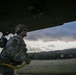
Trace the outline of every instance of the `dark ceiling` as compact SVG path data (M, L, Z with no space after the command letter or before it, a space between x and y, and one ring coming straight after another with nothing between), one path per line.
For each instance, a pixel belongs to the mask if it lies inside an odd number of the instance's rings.
M2 32L6 32L8 31L14 33L14 29L16 25L21 24L26 24L28 26L28 30L31 31L41 29L55 26L62 25L63 25L63 23L74 21L76 21L76 3L73 1L65 1L59 0L61 1L51 0L0 0L0 31Z

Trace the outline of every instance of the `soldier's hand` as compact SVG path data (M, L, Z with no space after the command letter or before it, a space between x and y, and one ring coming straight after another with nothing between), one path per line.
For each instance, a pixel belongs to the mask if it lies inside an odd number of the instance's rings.
M25 60L26 64L30 64L31 60L32 59L28 58Z

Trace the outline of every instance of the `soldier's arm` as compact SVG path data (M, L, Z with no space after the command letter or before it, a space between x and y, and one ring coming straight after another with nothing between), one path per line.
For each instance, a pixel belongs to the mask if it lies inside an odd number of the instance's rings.
M30 64L31 60L27 52L28 51L26 47L25 46L25 51L26 61L25 59L26 64Z

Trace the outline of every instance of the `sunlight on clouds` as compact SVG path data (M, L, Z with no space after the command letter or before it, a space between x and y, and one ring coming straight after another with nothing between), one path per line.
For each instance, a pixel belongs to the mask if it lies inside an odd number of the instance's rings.
M50 26L50 28L42 29L37 31L33 31L28 33L28 37L26 37L26 41L25 41L30 52L31 51L48 51L61 50L73 48L76 48L76 21L72 22L66 23L64 23L64 25L56 27L51 28Z
M41 41L42 40L36 41L31 41L25 40L25 41L27 45L28 50L29 50L32 48L37 49L35 48L39 49L41 49L37 51L35 50L33 51L37 52L41 50L43 51L47 50L44 48L43 49L44 46L47 47L47 44ZM29 51L29 52L30 52L31 51Z
M74 42L69 42L59 41L55 41L50 43L49 41L50 44L56 45L55 46L54 50L60 50L72 48L76 48L76 41Z
M76 48L76 41L72 42L68 42L60 41L53 41L49 42L51 41L48 42L44 42L40 40L38 41L31 41L25 40L27 45L27 47L29 50L30 53L31 48L37 49L36 48L38 49L39 48L41 49L37 51L35 50L34 49L35 52L42 51L48 51L61 50L72 48Z

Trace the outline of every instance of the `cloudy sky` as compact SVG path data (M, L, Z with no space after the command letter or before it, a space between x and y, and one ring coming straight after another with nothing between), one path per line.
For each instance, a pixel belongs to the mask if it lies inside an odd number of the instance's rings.
M61 50L71 48L76 48L76 21L72 22L62 24L64 25L54 27L50 28L52 27L49 28L38 30L30 32L28 32L27 37L24 38L25 43L27 44L28 52L33 52L48 51ZM11 36L12 36L12 34L8 35ZM9 40L9 37L8 38Z
M28 35L25 39L25 41L27 45L29 51L33 52L34 50L34 52L41 51L48 51L61 50L71 48L76 48L76 21L72 22L62 24L64 25L54 27L50 28L52 27L49 28L38 30L30 32L28 32Z

